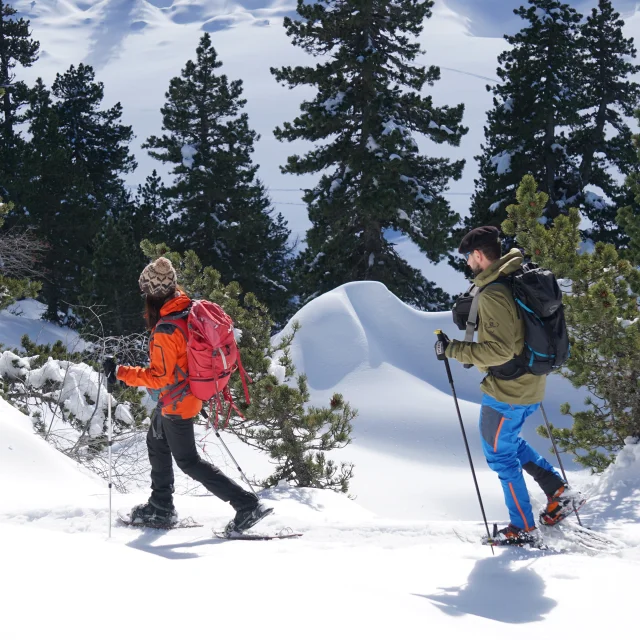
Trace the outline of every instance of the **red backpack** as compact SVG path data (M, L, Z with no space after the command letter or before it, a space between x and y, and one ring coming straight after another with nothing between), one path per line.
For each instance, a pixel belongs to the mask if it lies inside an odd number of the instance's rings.
M218 304L204 300L196 300L184 311L162 317L158 324L172 324L180 330L185 338L187 349L188 372L184 372L178 368L176 372L176 382L168 387L168 391L159 401L163 407L181 400L189 392L197 398L210 404L212 410L215 402L215 427L218 423L218 412L221 407L221 398L228 403L228 410L224 427L228 422L233 409L243 418L244 417L233 401L228 385L232 373L238 370L242 381L247 405L250 401L247 384L247 379L251 382L242 365L234 331L233 321Z

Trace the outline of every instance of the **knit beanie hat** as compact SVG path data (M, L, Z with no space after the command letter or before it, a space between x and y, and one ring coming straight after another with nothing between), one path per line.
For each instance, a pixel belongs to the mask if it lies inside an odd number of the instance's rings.
M170 260L164 257L160 257L155 261L145 267L139 278L139 285L142 292L153 297L161 298L167 296L176 290L177 282L176 272Z
M467 233L462 240L458 250L462 254L469 253L480 247L494 244L498 242L500 233L499 229L493 226L483 226L474 229Z

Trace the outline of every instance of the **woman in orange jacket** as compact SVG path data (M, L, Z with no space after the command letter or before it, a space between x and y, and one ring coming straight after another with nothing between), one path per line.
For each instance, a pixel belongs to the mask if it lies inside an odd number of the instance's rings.
M259 502L255 494L248 492L213 465L200 457L195 446L194 421L202 408L202 402L187 391L177 399L164 407L160 401L171 389L185 380L187 373L187 348L185 336L179 328L168 320L187 317L192 300L178 288L175 269L167 258L161 257L144 269L139 279L140 288L145 300L145 319L151 334L149 345L150 367L118 366L113 358L107 358L103 365L108 382L112 384L119 380L130 386L147 388L152 396L159 400L151 416L151 425L147 435L147 444L151 470L151 495L147 503L134 508L131 513L132 523L159 526L169 526L177 522L177 514L173 504L174 482L172 455L181 470L223 501L229 502L237 514L227 527L227 533L244 531L273 511Z

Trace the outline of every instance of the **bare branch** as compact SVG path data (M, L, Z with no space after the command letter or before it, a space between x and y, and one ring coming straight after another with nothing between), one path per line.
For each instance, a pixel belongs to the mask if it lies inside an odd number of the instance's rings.
M48 244L36 238L30 230L13 229L0 235L0 270L4 275L14 278L42 278L44 274L40 265L49 247Z

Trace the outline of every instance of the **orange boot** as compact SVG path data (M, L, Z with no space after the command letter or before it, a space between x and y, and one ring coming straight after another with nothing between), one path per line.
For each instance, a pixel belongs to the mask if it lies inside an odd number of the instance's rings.
M549 526L554 526L575 511L577 512L585 503L586 499L579 491L571 489L568 485L564 485L557 490L552 496L548 496L548 503L545 509L540 512L539 520L542 525Z

